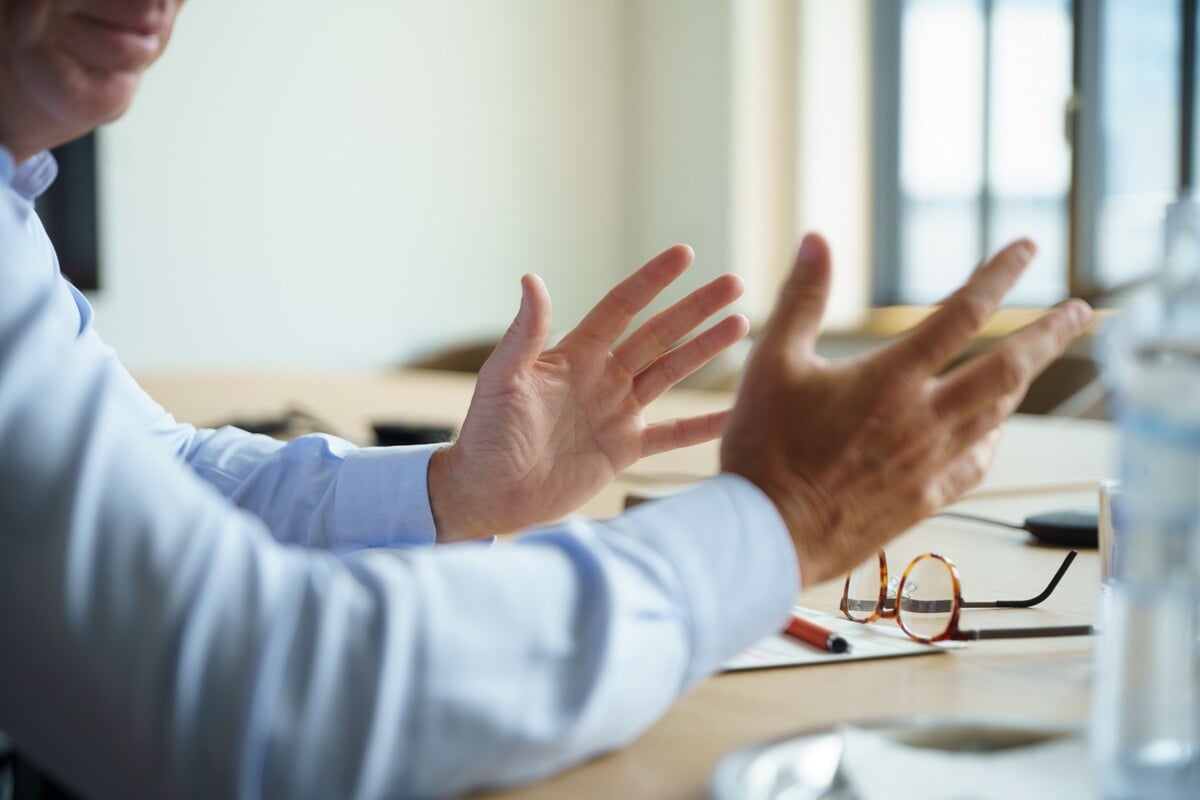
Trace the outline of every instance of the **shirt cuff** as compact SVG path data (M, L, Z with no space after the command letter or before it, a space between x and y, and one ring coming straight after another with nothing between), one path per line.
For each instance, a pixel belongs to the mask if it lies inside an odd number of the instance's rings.
M361 547L407 547L432 546L436 541L436 530L428 496L427 479L431 455L445 444L399 447L374 447L360 448L348 453L338 472L334 507L340 544Z
M632 533L647 545L661 553L677 572L683 602L688 612L692 654L685 681L688 687L718 669L721 664L762 638L782 630L800 587L800 575L792 539L774 504L751 482L734 474L724 474L657 501L640 504L612 523L615 528L637 527Z

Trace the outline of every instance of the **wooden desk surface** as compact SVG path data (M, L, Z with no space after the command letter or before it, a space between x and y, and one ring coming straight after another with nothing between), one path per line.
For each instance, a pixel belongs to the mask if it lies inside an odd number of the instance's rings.
M541 782L486 796L497 798L706 798L709 778L720 758L737 747L836 723L921 714L1023 718L1054 722L1083 723L1089 706L1092 643L1090 638L974 642L942 655L769 670L715 676L678 702L658 724L627 748ZM143 386L182 421L211 425L236 416L275 415L297 405L328 422L334 432L367 443L370 420L456 424L466 412L473 377L460 374L409 371L374 375L306 375L214 372L139 376ZM1042 510L1096 506L1096 481L1113 473L1116 437L1106 423L1020 416L1010 423L996 464L986 483L956 507L1015 521ZM887 548L894 570L918 553L933 550L949 555L960 567L966 600L1031 596L1042 588L1063 558L1063 550L1034 546L1026 533L947 518L932 518L906 533ZM1037 609L991 609L966 612L963 626L978 627L1069 624L1092 621L1098 581L1098 560L1094 550L1082 552L1054 594ZM645 459L581 511L594 516L617 514L627 491L665 490L691 477L711 474L717 465L716 445L710 444ZM656 404L654 418L712 410L730 402L729 395L673 391ZM798 602L816 609L835 610L841 587L838 580L804 588Z

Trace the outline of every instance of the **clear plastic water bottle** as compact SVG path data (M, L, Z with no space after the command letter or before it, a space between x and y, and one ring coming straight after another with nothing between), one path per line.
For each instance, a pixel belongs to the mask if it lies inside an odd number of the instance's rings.
M1109 589L1107 616L1098 649L1091 731L1093 755L1106 799L1200 798L1200 204L1191 198L1173 204L1167 213L1165 262L1159 279L1132 302L1106 329L1101 346L1105 378L1111 390L1121 435L1122 503L1114 509L1117 559Z

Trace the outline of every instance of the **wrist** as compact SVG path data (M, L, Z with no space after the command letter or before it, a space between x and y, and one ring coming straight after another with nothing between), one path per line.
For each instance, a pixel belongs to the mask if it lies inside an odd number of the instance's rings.
M789 535L797 563L797 568L805 585L816 583L824 577L820 541L826 533L833 530L832 522L823 522L813 499L800 492L799 481L780 479L787 472L779 465L768 467L762 458L741 459L730 457L723 451L722 468L724 472L738 475L752 484L773 504Z
M453 444L438 450L431 456L428 471L427 485L430 507L435 526L437 543L444 544L484 537L491 532L478 513L479 505L471 496L472 482L464 477L459 447Z

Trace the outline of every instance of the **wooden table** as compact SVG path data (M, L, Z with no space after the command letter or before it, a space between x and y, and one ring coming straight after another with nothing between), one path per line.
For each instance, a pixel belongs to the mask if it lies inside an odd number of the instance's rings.
M632 746L541 782L486 796L497 798L706 798L711 771L727 752L745 745L837 723L919 714L998 717L1056 723L1084 723L1089 709L1093 639L1067 638L975 642L942 655L716 675L680 701ZM303 407L349 438L369 442L370 420L456 424L466 412L472 383L471 375L407 371L373 375L312 375L215 372L141 376L142 385L181 420L210 425L237 416L274 415L291 406ZM1034 512L1096 506L1096 481L1114 473L1115 436L1107 423L1020 416L1010 423L997 461L987 481L956 507L1018 522ZM1024 532L935 517L915 527L888 546L889 563L896 570L921 551L941 551L958 563L967 600L1029 597L1041 590L1063 557L1064 550L1035 546ZM1037 609L988 609L969 612L964 626L981 627L1072 624L1092 621L1100 567L1094 550L1082 552L1054 594ZM597 517L619 513L626 492L663 491L716 470L716 446L710 444L644 459L581 511ZM672 391L655 406L653 418L713 410L731 402L728 394ZM835 610L841 589L839 580L804 588L798 602L816 609Z

